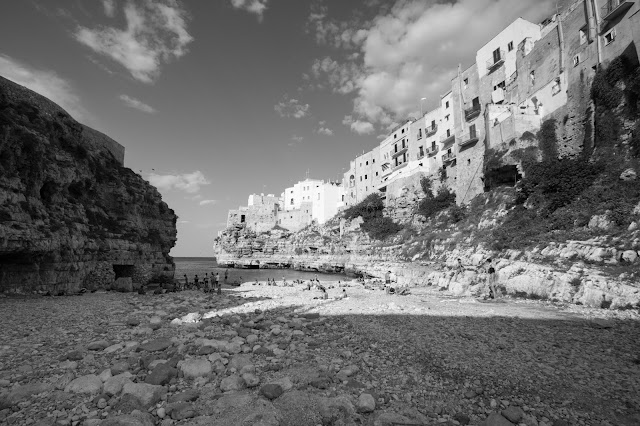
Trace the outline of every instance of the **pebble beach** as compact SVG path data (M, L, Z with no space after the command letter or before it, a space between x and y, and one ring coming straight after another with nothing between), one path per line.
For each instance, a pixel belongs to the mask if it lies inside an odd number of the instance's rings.
M351 280L346 288L335 282L324 282L329 298L323 301L320 290L306 291L306 286L278 287L250 283L224 289L222 296L192 291L161 294L98 292L80 296L0 298L0 313L4 321L0 336L0 424L19 425L486 425L562 426L567 425L640 425L640 332L638 311L615 311L506 298L495 302L449 296L431 287L414 287L409 296L389 295L378 289L365 289L362 284Z

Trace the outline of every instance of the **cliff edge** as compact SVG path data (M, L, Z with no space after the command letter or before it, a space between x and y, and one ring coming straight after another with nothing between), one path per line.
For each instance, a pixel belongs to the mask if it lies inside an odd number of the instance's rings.
M110 138L77 122L55 103L0 76L0 292L17 291L30 292L34 291L73 292L81 288L109 288L117 281L126 290L132 290L134 283L143 284L160 275L173 276L174 265L169 253L176 240L176 216L163 200L157 189L131 170L123 166L124 148Z

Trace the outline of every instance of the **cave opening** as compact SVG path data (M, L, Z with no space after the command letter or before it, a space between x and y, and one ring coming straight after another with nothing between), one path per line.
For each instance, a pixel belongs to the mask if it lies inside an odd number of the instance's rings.
M516 165L506 165L501 167L489 170L485 173L484 181L485 193L497 187L506 186L513 187L523 178Z
M133 277L134 269L134 265L121 265L114 264L113 269L115 273L115 279L117 280L118 278L127 277Z

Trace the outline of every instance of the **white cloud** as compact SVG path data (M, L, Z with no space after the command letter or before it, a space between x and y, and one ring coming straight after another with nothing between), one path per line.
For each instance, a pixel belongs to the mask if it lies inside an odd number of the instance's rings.
M360 120L355 120L352 116L348 115L349 116L345 116L342 123L345 125L349 126L352 131L360 135L373 133L375 129L372 123Z
M156 113L155 109L149 105L137 99L124 94L123 94L118 97L128 106L143 112L151 114Z
M261 21L263 17L264 12L267 7L268 0L231 0L231 3L234 8L244 10L257 16L259 21Z
M308 20L319 43L341 48L348 58L338 60L327 57L316 60L312 66L310 76L321 86L326 84L336 93L356 95L353 101L353 118L348 124L355 132L369 132L374 124L383 128L394 122L398 122L419 111L419 99L425 96L428 100L427 108L435 107L440 96L450 90L451 78L455 75L458 64L468 67L475 61L475 52L504 28L520 16L537 23L554 12L555 2L551 0L461 0L454 2L440 2L417 0L396 1L369 22L351 26L328 20L325 7L316 8Z
M103 27L92 29L79 26L74 35L77 41L89 47L94 51L107 57L119 63L127 69L135 79L146 83L150 83L159 76L161 65L178 58L187 53L187 45L194 39L187 33L186 13L181 7L177 0L158 0L139 3L128 2L123 9L126 20L126 30L112 27Z
M327 136L331 136L334 134L333 130L332 130L326 126L326 121L321 121L320 120L318 129L315 131L319 134L322 134Z
M304 117L308 114L309 110L309 104L301 104L297 99L289 98L285 95L283 100L274 106L274 110L282 117L291 117L299 119Z
M200 206L209 205L213 205L217 204L218 200L208 199L198 202Z
M200 186L210 184L201 171L195 171L195 172L176 175L171 174L163 175L152 173L149 176L150 183L158 188L158 189L169 190L175 189L184 191L192 194L197 192L200 190Z
M37 69L30 66L5 55L0 54L0 75L37 93L51 100L56 103L65 110L78 121L86 121L92 119L82 105L78 96L70 83L66 80L60 77L54 71Z
M315 59L311 67L311 75L319 82L319 87L322 88L326 85L335 93L346 94L350 93L357 89L359 81L362 77L361 67L354 62L348 62L340 63L327 56L322 59Z
M292 147L296 146L300 144L301 144L304 139L302 136L299 136L294 134L291 138L287 145L287 146Z
M114 17L115 13L115 0L102 0L104 10L105 14L109 17Z

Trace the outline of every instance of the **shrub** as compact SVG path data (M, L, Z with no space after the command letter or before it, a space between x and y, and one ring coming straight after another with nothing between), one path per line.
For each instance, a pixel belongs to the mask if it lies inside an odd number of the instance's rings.
M362 217L363 221L361 227L371 238L381 240L396 234L402 229L402 226L395 223L389 218L383 216L384 203L378 194L374 193L365 198L363 201L345 210L344 215L345 219L353 219L357 217Z
M451 192L447 187L442 186L434 197L431 187L431 182L428 177L423 177L421 181L421 187L425 193L425 197L418 205L416 213L420 214L426 218L430 218L439 212L444 210L451 206L455 205L455 193ZM458 210L456 217L460 217Z

